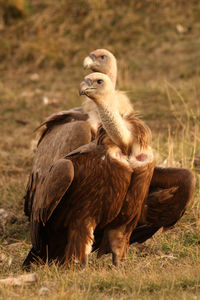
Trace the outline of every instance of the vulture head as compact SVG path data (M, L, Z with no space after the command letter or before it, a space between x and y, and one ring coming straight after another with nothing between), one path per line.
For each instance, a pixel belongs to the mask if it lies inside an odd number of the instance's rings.
M112 98L115 97L115 92L111 79L106 75L102 73L96 72L88 75L83 79L85 80L81 82L79 89L79 94L81 95L85 95L94 101L97 105L101 105L104 101L105 104L105 102L109 103Z
M94 72L98 72L106 74L110 77L115 88L117 76L117 63L115 58L113 54L107 50L105 49L97 49L90 53L84 60L83 65L85 69L89 69L93 71Z

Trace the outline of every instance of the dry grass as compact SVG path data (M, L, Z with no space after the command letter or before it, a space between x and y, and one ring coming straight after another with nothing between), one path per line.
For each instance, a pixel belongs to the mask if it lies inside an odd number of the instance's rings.
M11 16L8 23L1 26L1 8L0 12L0 127L0 207L6 208L17 216L17 222L7 227L0 239L0 255L4 253L5 261L0 260L1 278L15 274L22 274L21 264L30 247L28 222L23 214L23 199L27 177L31 169L33 154L31 149L34 138L33 130L49 113L80 105L77 88L84 75L81 65L83 57L95 48L105 47L114 52L118 59L119 71L118 86L127 91L133 104L153 130L154 146L157 153L157 162L164 165L192 168L196 175L197 183L194 199L183 218L174 229L165 233L160 232L146 243L146 248L142 249L132 246L127 259L118 270L112 267L110 256L96 261L95 253L91 255L88 269L81 270L72 265L69 269L59 268L55 265L34 268L39 278L37 285L10 288L0 287L0 299L147 299L200 299L200 267L199 263L200 223L199 197L200 193L200 84L199 21L200 5L199 1L169 1L124 1L123 6L119 0L101 1L93 0L61 1L26 1L26 17L15 19ZM49 291L46 295L39 295L42 286L48 287ZM48 105L44 105L43 97L50 99ZM180 33L177 24L182 25L184 32ZM39 74L38 80L33 80L33 73Z

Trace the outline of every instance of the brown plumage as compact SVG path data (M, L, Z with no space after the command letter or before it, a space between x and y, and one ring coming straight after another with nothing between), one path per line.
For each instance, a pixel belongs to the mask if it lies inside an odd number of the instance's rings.
M167 168L155 167L153 173L147 197L143 203L141 213L136 228L132 232L130 237L129 244L137 243L142 243L153 236L160 228L167 229L173 227L176 223L183 215L187 207L193 196L196 182L194 175L190 170L179 168ZM103 239L104 231L97 228L94 234L95 238L95 241L93 245L93 251L99 249ZM109 253L110 251L109 247L106 248L106 241L104 241L104 249L103 253ZM132 179L135 177L133 172ZM130 188L132 184L130 183Z
M26 215L30 217L31 212L32 208L32 204L35 196L35 192L40 189L40 184L42 184L50 167L55 161L64 156L68 153L84 144L89 143L93 138L93 132L88 122L85 121L88 115L74 111L74 112L69 111L53 115L45 122L41 126L45 123L46 127L43 131L39 140L38 145L33 164L33 168L27 185L27 191L25 197L25 203L24 210Z
M131 181L126 196L125 200L119 214L114 221L110 223L107 227L102 230L99 228L96 229L96 240L93 246L93 250L98 249L98 257L100 257L104 254L109 253L113 253L113 264L118 265L119 261L125 258L126 253L128 249L129 242L130 236L132 232L136 227L141 214L142 205L148 193L149 185L152 177L154 166L154 162L152 162L142 167L135 168L131 177ZM101 231L101 236L99 234Z
M123 119L114 104L115 93L109 77L100 73L93 73L86 77L85 81L80 86L81 92L91 98L97 104L102 123L105 129L100 129L96 143L91 143L76 150L63 159L57 160L49 170L47 175L40 187L40 192L36 191L31 213L31 236L33 247L23 265L28 266L34 259L48 261L56 259L60 262L68 264L72 259L78 259L81 264L86 264L87 256L91 250L94 239L94 231L97 227L105 232L101 243L99 253L103 254L107 251L103 242L104 240L108 241L109 248L113 255L113 263L117 265L119 260L123 258L126 252L130 235L137 224L141 211L142 205L147 193L154 166L154 162L150 146L151 136L148 127L141 121L131 115ZM146 154L144 161L137 160L136 155Z
M142 209L141 220L131 236L130 243L138 242L142 242L150 238L160 227L169 227L176 223L181 218L185 211L188 204L193 197L195 184L195 175L189 170L181 168L167 168L155 167L150 187L149 194ZM84 67L92 69L93 71L102 72L110 76L114 86L116 85L117 73L116 59L109 55L109 51L102 49L97 49L90 54L84 61ZM120 91L115 91L119 100L120 111L122 111L122 106L124 102L128 112L130 105L127 97L125 94L121 94ZM101 240L102 233L96 233L96 240ZM87 107L91 100L87 100L86 100ZM94 248L95 249L99 242L96 241Z
M30 217L36 191L40 192L41 185L48 174L50 166L58 159L61 158L80 146L88 143L95 137L95 133L99 123L98 113L94 102L88 98L84 103L83 108L79 107L68 111L64 111L51 116L41 125L45 127L39 141L38 146L33 164L33 168L28 182L25 200L25 214ZM152 183L149 196L146 201L146 205L142 209L142 216L143 220L139 222L131 237L131 243L136 242L141 242L152 236L159 228L165 226L166 223L160 220L159 227L157 221L159 214L168 216L169 224L176 223L183 214L188 203L192 197L194 189L195 179L191 171L185 169L169 168L162 168L156 167L153 174ZM94 71L102 72L109 75L113 83L114 87L116 83L117 73L116 61L113 55L108 51L103 49L99 49L92 52L84 61L84 68L90 68ZM118 98L119 108L123 115L128 115L132 110L131 106L127 97L117 90L116 94ZM96 241L94 245L94 249L99 246L99 241L102 237L102 232L98 235L96 230L95 235ZM171 208L170 219L167 213L168 206L173 207ZM163 199L165 199L164 205L160 205ZM152 202L154 209L152 207Z
M26 215L30 218L31 211L35 193L37 189L39 189L40 184L44 179L50 167L57 159L61 158L77 148L88 143L94 139L100 122L96 105L93 101L86 97L86 99L82 107L75 108L68 111L63 111L52 115L37 128L43 128L43 129L36 151L33 163L33 167L29 178L26 190L24 210ZM108 51L103 49L92 52L97 59L93 61L97 69L97 60L99 60L98 65L98 70L101 72L109 70L109 74L113 81L112 81L115 86L117 67L115 57ZM125 114L129 114L132 110L131 105L125 95L120 95L121 102L117 100L117 103L122 103L119 109ZM100 57L105 54L107 58L105 62ZM92 64L86 67L93 69L94 65Z
M130 243L138 242L140 243L145 241L153 235L156 231L162 227L165 229L172 227L183 215L189 203L193 196L196 182L194 174L189 170L182 168L167 168L155 167L149 191L148 197L145 202L143 207L141 216L136 229L132 233L130 240Z

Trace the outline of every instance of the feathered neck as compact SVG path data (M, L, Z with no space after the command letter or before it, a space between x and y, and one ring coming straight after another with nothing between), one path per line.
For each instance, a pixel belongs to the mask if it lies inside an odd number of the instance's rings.
M115 60L112 65L112 67L108 70L109 71L105 74L108 75L112 82L114 89L116 88L117 74L117 65L116 60Z
M104 95L101 100L100 98L96 103L98 110L101 122L103 126L110 138L113 142L114 143L120 147L125 146L127 146L130 142L132 138L131 136L131 132L128 127L129 127L127 123L122 117L118 109L117 101L115 92L114 90L108 95Z

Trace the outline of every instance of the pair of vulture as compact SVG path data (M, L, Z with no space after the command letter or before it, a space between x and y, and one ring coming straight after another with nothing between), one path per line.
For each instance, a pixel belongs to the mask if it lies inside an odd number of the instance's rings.
M24 210L30 221L32 247L22 266L28 267L33 263L42 263L55 261L59 263L68 265L72 260L78 260L82 266L87 263L88 254L97 249L99 258L102 254L111 253L113 264L117 265L125 257L129 244L146 241L161 227L168 228L174 225L182 216L194 192L195 180L193 173L189 170L181 168L166 168L156 167L151 146L151 131L143 121L136 117L133 108L126 94L115 89L117 77L117 65L116 60L112 53L104 49L97 49L84 59L84 67L93 71L90 75L86 76L79 89L80 95L86 95L83 106L54 114L41 124L43 131L39 140L26 192Z

